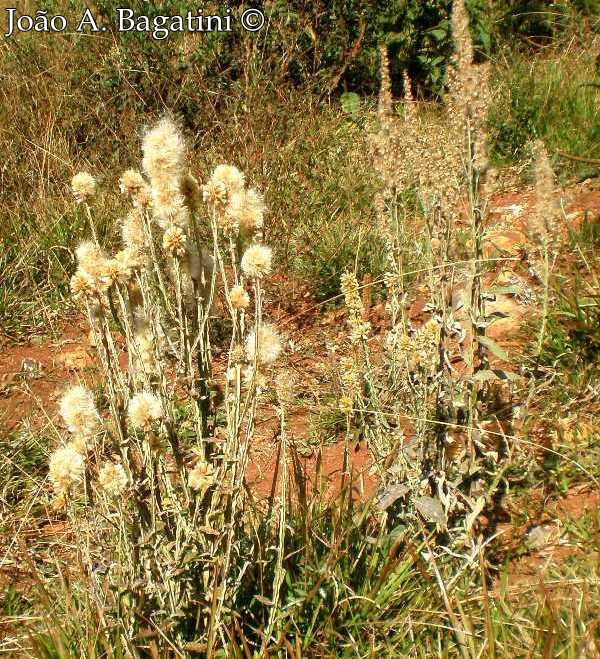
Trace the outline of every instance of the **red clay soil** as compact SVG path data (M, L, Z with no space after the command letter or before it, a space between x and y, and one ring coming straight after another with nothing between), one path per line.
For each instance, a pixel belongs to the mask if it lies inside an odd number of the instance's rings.
M575 521L590 513L597 511L600 505L600 492L586 484L571 489L563 498L546 501L541 491L534 492L528 506L533 512L537 507L539 511L535 516L534 524L530 518L527 524L516 525L507 523L498 525L497 531L501 533L501 545L512 554L515 550L523 548L527 534L531 529L542 528L547 536L540 546L531 547L526 553L510 560L507 571L508 581L511 591L547 582L550 570L563 564L570 559L585 557L600 565L600 555L596 552L590 555L588 547L583 545L564 528L571 521Z
M80 381L89 381L86 371L94 368L94 359L92 351L87 342L87 331L84 317L75 317L66 321L59 334L59 340L40 343L39 337L32 337L28 342L3 346L0 355L0 432L11 432L17 429L21 420L33 418L39 419L47 414L52 415L57 397L68 382Z
M97 372L97 364L87 338L88 329L84 317L76 316L66 321L56 341L41 343L34 338L27 343L5 346L0 354L0 432L15 431L23 419L41 420L55 417L56 399L67 383L80 381L90 383ZM278 293L290 290L290 282L283 276L279 276L272 285L276 302L269 303L269 313L288 340L287 351L287 365L308 393L327 377L336 361L335 346L342 344L346 333L344 309L322 313L305 289L296 288L293 296ZM495 195L491 203L486 242L490 256L515 256L528 245L527 223L534 207L534 193L532 189L522 189ZM509 317L493 323L488 330L489 335L511 351L520 349L522 342L517 330L530 310L525 293L520 299L518 295L497 295L496 300L486 305L487 310L507 313ZM250 477L260 494L270 489L277 448L277 422L273 423L274 412L267 410L264 418L272 417L271 421L259 420ZM590 180L566 191L556 190L557 206L561 200L568 223L577 226L584 218L593 219L600 215L600 190L592 190ZM526 293L527 287L534 285L520 264L508 262L487 275L487 284L498 286L515 285ZM306 442L311 405L293 411L288 430L291 442ZM322 458L324 475L333 478L342 471L343 443L325 447ZM376 331L385 327L383 304L372 302L367 288L363 301L369 306L368 315ZM426 298L416 296L410 309L411 320L418 326L427 316L422 312ZM363 446L352 452L352 464L364 474L368 458Z
M40 344L34 340L16 345L6 345L0 354L0 432L14 432L24 418L36 424L55 417L56 399L67 383L80 381L90 383L97 377L97 364L87 339L87 325L82 317L76 316L65 322L58 340ZM315 401L320 382L327 378L337 360L335 348L343 343L346 334L344 309L323 313L304 289L296 289L294 297L277 294L277 290L290 291L289 282L281 275L272 285L276 302L268 302L268 313L287 338L286 365L306 394L304 400ZM517 256L528 245L527 223L534 206L534 192L528 189L500 194L493 197L486 241L490 255ZM493 323L488 334L515 353L523 345L517 331L530 309L527 299L527 286L534 286L521 263L509 262L487 275L487 283L499 286L512 284L522 288L523 295L497 295L487 310L508 312L509 318ZM278 424L272 407L260 408L256 436L252 448L249 478L259 496L269 495L276 470L278 440ZM565 192L557 189L557 199L564 200L565 216L570 224L579 225L584 217L592 219L600 215L600 190L592 190L587 182ZM311 406L310 402L291 411L287 429L290 442L306 450ZM340 481L344 452L343 441L323 448L321 459L323 474L333 488ZM351 450L351 464L359 484L363 480L366 493L372 490L372 481L368 476L368 451L363 445ZM376 331L385 326L383 305L372 301L367 293L364 301L369 305L368 314ZM416 297L410 311L411 320L417 325L425 319L423 308L426 298ZM303 460L308 471L315 469L315 452Z

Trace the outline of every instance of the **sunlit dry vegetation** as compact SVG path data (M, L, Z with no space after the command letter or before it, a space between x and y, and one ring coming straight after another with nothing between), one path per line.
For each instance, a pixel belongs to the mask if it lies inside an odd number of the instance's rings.
M581 9L590 43L580 44L567 32L573 59L538 50L527 79L524 59L506 73L507 43L488 58L480 5L456 0L433 38L450 53L439 83L433 59L394 75L393 48L363 34L355 45L349 20L341 69L336 68L336 40L313 49L323 80L302 67L301 36L289 49L290 63L275 58L281 89L266 74L269 57L244 37L245 67L197 125L190 117L192 81L146 114L123 103L122 118L92 136L68 135L56 93L41 78L37 92L52 105L45 114L27 106L19 126L5 90L2 109L26 154L8 153L2 179L6 193L0 300L8 365L27 337L37 351L3 382L0 547L1 651L13 657L595 657L600 649L598 555L600 539L598 445L599 257L597 179L597 77L580 65L598 56L590 14ZM64 340L85 345L83 360L48 378L42 355ZM362 98L352 90L334 95L341 80L347 85L376 58L379 96ZM29 94L23 51L6 48L5 78L17 83L16 98ZM127 55L116 44L96 72L131 75ZM576 174L588 206L572 211L558 182ZM101 120L88 99L79 107L88 127ZM559 90L556 70L573 70L572 86ZM569 99L569 116L559 118L552 95ZM424 20L418 5L406 3L404 19ZM171 71L174 63L153 49L152 59ZM541 112L520 121L527 99ZM215 79L206 80L202 92L219 95ZM33 57L45 59L53 52L45 41ZM24 154L29 170L13 176ZM364 36L368 55L355 55ZM275 12L281 34L290 26Z

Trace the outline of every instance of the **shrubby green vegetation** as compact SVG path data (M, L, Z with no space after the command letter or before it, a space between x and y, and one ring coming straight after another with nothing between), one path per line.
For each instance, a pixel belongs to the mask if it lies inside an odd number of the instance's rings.
M179 119L194 150L200 179L209 173L217 153L242 167L254 184L268 192L273 211L267 220L267 231L294 228L278 257L290 274L308 282L321 300L339 292L329 273L332 256L342 266L357 245L359 224L370 225L373 180L365 160L352 154L372 119L373 95L379 84L377 44L388 43L394 93L402 94L402 70L409 71L417 98L440 99L446 83L447 63L452 47L448 16L450 3L442 0L297 2L254 3L267 13L270 27L256 34L245 33L174 36L160 43L135 32L89 36L24 34L3 43L1 104L4 200L0 206L1 243L0 310L6 332L12 335L45 317L30 311L63 292L73 262L68 250L78 238L81 221L64 198L64 182L80 167L93 171L103 185L112 186L120 172L132 162L143 129L139 117L149 124L168 110ZM555 166L569 173L589 174L589 164L563 158L558 152L591 159L598 145L597 84L594 43L596 2L554 3L501 1L486 12L484 0L467 2L477 57L492 57L497 90L491 110L492 152L497 163L508 164L527 156L527 142L537 136L547 140ZM188 10L185 2L133 3L132 8L153 14ZM117 0L101 0L94 5L99 21L112 26ZM42 7L80 17L80 3L48 1ZM342 111L339 94L356 93L352 114ZM377 274L379 265L365 253L361 268ZM115 229L108 223L99 230L109 241ZM246 4L234 1L232 11L239 12ZM568 53L560 56L564 43L571 43ZM205 13L220 9L207 4Z

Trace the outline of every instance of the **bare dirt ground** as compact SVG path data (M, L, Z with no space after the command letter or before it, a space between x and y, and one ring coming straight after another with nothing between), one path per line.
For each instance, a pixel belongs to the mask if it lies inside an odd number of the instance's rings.
M0 355L0 434L15 434L23 424L38 429L56 420L56 401L67 384L78 382L92 384L99 376L98 364L88 340L86 322L81 315L73 315L52 333L55 338L27 337L19 344L2 344ZM310 443L313 415L319 403L320 384L330 376L337 362L336 347L342 344L346 334L344 310L322 312L301 290L297 299L283 306L274 294L267 312L286 337L285 367L299 384L301 402L290 411L287 423L288 438L297 448L306 473L314 475L318 462L325 480L318 485L334 492L340 481L344 454L343 442L333 442L323 447L318 459L316 443ZM531 513L538 526L558 528L556 532L549 528L545 543L512 562L511 576L518 584L538 579L551 561L560 561L584 548L566 542L560 530L566 519L579 517L600 504L600 494L589 487L568 492L564 499L546 502ZM505 312L508 316L490 327L489 335L515 356L522 350L525 339L520 333L522 322L536 313L529 291L535 286L524 262L512 261L497 266L488 276L488 284L517 287L518 294L498 294L487 310ZM486 241L489 256L521 257L530 246L527 225L533 206L534 194L531 189L517 189L495 196L491 209ZM276 472L279 425L273 405L265 404L260 409L248 478L258 497L268 496L274 485L273 476ZM556 200L563 206L564 231L600 214L600 190L592 189L589 181L570 189L556 191ZM357 496L368 496L373 489L373 480L369 473L369 455L367 446L359 443L350 454ZM65 540L68 529L57 517L25 533L38 535L38 541L55 544ZM504 534L502 542L507 549L522 541L527 529L508 523L500 529ZM367 299L369 317L376 331L385 329L381 300ZM410 318L417 326L423 321L424 299L412 300ZM5 574L0 583L14 582L24 575L14 564L0 567Z

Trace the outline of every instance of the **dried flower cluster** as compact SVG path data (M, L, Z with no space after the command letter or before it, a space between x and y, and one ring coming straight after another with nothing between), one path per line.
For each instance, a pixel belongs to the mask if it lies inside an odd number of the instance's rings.
M151 430L156 422L163 418L163 409L162 404L158 396L151 392L142 392L133 396L129 402L128 407L128 417L131 424L134 429L145 431Z
M402 118L392 117L387 51L382 47L381 60L381 82L379 106L380 131L370 137L373 162L388 189L418 188L424 202L429 208L436 209L446 221L456 222L459 218L460 201L464 198L469 183L465 171L465 154L472 150L472 165L480 172L485 172L488 168L485 127L489 102L489 64L473 64L473 51L468 19L463 0L456 0L452 6L451 23L455 46L454 62L449 71L449 86L445 111L441 117L432 114L424 115L416 112L411 90L411 80L404 73L404 112Z
M247 248L242 257L241 263L242 271L249 277L259 279L266 276L271 272L272 262L272 252L270 248L264 245L258 244L254 244Z
M366 340L371 327L368 321L363 320L364 312L361 298L359 292L359 286L356 276L352 273L344 273L341 277L341 289L349 315L348 321L351 331L350 339L353 344L357 344L362 340Z
M95 193L96 189L96 181L93 176L86 172L78 172L73 178L71 182L71 188L77 203L81 203L92 197Z
M121 223L122 249L110 256L97 242L91 199L96 187L93 177L81 174L72 181L77 200L84 201L92 237L76 249L77 268L70 285L73 295L85 310L102 369L101 386L106 407L101 418L90 391L75 385L64 394L58 406L71 440L51 454L48 473L57 505L65 505L86 543L81 549L95 578L88 585L98 602L110 588L139 597L128 615L174 621L210 593L223 593L223 599L216 598L210 618L220 635L224 596L231 597L238 585L230 578L229 569L215 569L214 555L230 556L239 550L233 544L245 502L245 481L258 397L267 390L278 395L280 413L288 402L274 366L283 349L277 329L264 316L264 290L273 267L272 249L263 242L264 200L255 189L246 185L245 175L232 165L218 165L203 187L187 170L183 136L174 121L166 117L144 133L142 171L127 169L118 184L130 207ZM212 345L223 340L210 326L220 307L230 313L231 338L224 376L212 371ZM96 576L89 555L90 547L102 547L114 569ZM100 516L81 514L86 505L103 508Z
M435 320L430 318L423 326L409 334L401 324L396 325L388 334L386 341L386 347L393 354L393 358L401 360L406 366L409 371L413 372L420 369L433 375L439 365L440 324Z
M49 476L57 498L64 499L83 479L87 453L100 430L101 420L91 392L82 386L73 386L64 393L59 402L59 412L71 436L71 441L65 446L58 449L50 456L49 465Z
M49 477L55 491L57 497L65 496L74 486L80 483L83 479L85 468L85 460L82 454L72 445L68 444L67 446L58 449L50 456L49 463Z
M354 359L350 357L345 356L340 358L339 366L340 378L342 386L342 392L338 404L340 411L346 414L351 414L355 407L356 400L362 391L361 375L357 367Z
M261 324L257 332L253 330L247 337L246 346L246 356L249 362L257 361L259 365L270 365L277 359L281 352L282 348L280 339L276 331L272 325L266 324Z
M98 480L101 488L108 494L113 497L117 497L123 494L127 486L128 480L123 467L120 463L107 462L99 470Z

